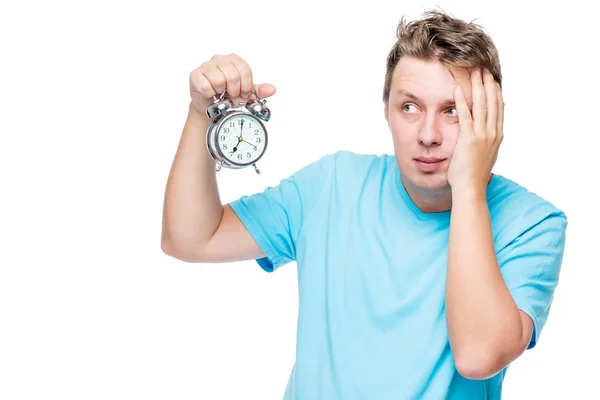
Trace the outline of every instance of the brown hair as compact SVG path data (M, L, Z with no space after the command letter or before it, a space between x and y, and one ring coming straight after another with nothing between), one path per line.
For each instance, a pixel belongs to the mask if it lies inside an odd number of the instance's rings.
M470 71L476 68L487 68L498 83L502 85L502 78L498 52L491 38L479 24L469 23L453 17L442 11L431 10L426 12L418 19L407 23L402 15L396 34L397 40L390 51L387 58L385 80L383 94L383 101L387 106L389 97L392 77L394 70L402 56L406 55L428 61L438 60L447 67L464 68Z

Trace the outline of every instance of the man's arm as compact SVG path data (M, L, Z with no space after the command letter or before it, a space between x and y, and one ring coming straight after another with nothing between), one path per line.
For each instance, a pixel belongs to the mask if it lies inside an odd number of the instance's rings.
M466 193L461 195L453 194L453 203L451 216L446 289L446 311L450 344L457 369L461 375L469 379L485 379L496 374L517 358L526 350L532 335L533 323L530 317L518 309L501 274L495 251L489 212L484 194Z
M215 165L206 148L206 131L210 123L209 119L197 111L190 102L188 116L168 179L164 200L162 227L161 249L167 254L187 262L225 262L246 260L263 257L265 255L242 223L228 206L223 207L219 194L216 176Z
M512 243L496 255L489 212L486 197L490 174L497 157L499 147L503 139L504 104L501 87L488 70L471 70L472 100L471 109L460 85L454 90L460 130L448 171L448 181L452 190L452 201L446 289L446 309L449 340L458 371L467 378L482 379L495 375L535 343L546 320L553 293L558 280L564 247L567 222L565 214L552 207L544 207L535 226L526 227Z
M216 55L190 73L190 95L192 100L189 105L188 116L168 179L164 200L161 247L164 252L181 260L192 262L220 262L237 261L265 257L264 253L244 225L229 206L224 207L220 199L216 177L215 164L206 147L206 131L212 121L201 111L213 103L212 97L226 92L233 104L255 92L261 99L275 94L275 86L267 84L253 84L252 71L247 62L234 53L227 55Z
M455 88L455 97L459 120L460 131L448 172L448 181L452 189L452 201L446 289L446 312L449 340L456 366L460 374L471 379L483 379L494 375L515 359L526 349L532 334L532 321L518 309L500 271L495 251L489 212L486 200L486 190L492 168L495 162L503 136L504 105L501 88L487 69L483 71L476 68L471 73L472 108L470 107L461 86Z

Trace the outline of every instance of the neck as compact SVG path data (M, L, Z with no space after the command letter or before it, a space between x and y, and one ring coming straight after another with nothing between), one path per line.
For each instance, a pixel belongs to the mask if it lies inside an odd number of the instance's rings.
M450 185L444 188L430 190L423 189L413 185L405 180L401 174L401 181L406 191L413 202L423 213L433 213L450 211L452 208L452 193ZM491 181L493 174L491 174L488 180L488 184Z

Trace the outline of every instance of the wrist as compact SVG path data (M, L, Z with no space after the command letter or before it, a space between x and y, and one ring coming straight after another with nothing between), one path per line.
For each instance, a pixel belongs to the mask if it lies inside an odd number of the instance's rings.
M486 187L482 188L475 186L469 186L465 185L463 186L455 186L451 187L452 199L453 208L456 203L469 203L486 202Z
M486 181L479 184L475 182L462 182L451 185L452 198L479 199L486 199L487 192L487 188L493 177L493 173L490 173Z
M199 122L202 122L207 124L211 122L211 121L207 116L206 114L201 112L197 110L192 101L191 103L191 100L189 104L188 117L195 120Z

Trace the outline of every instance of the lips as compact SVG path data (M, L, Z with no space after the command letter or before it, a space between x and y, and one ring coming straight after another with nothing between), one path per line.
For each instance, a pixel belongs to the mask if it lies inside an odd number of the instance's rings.
M414 159L416 165L419 170L425 173L432 173L440 169L443 161L446 159L434 157L420 157Z
M426 157L418 157L420 158L416 158L415 160L426 163L436 163L446 160L442 158Z

